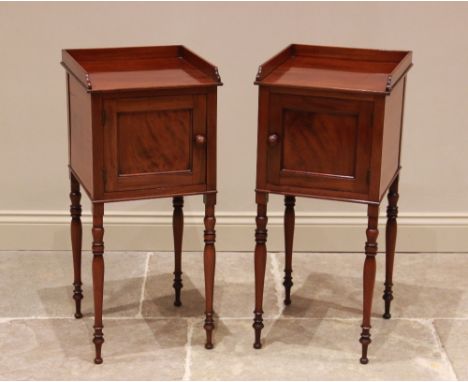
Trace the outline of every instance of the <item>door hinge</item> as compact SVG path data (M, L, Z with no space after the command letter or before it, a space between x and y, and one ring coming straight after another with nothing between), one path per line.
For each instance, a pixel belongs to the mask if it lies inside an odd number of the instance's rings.
M107 172L106 170L102 170L102 176L104 184L108 183L107 182Z
M107 119L106 113L107 112L103 109L101 113L101 122L104 127L106 123L106 117Z
M368 168L366 176L366 180L367 184L371 184L370 183L371 170L369 169Z

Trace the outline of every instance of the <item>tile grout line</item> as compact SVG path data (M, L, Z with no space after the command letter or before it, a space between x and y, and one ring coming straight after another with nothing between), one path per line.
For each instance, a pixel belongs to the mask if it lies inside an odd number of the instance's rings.
M428 326L431 332L436 343L436 346L440 353L443 361L446 365L448 369L448 370L452 375L453 380L459 381L457 380L459 380L451 361L443 345L434 323L434 319L429 319L427 320L420 320L423 321Z
M273 274L273 278L274 282L275 292L277 303L278 313L272 318L277 319L281 317L284 310L284 306L282 298L282 290L283 292L282 285L281 274L277 257L277 253L272 253L270 257L271 258L270 265L271 271Z
M145 266L142 285L141 290L138 313L136 314L136 318L143 318L142 313L144 298L145 291L148 274L149 266L150 259L153 254L152 252L147 252L146 256Z
M293 320L308 320L343 321L361 321L363 318L355 317L304 317L284 316L280 317L272 316L266 316L263 320L275 320L279 319L288 321ZM76 320L73 316L26 316L4 317L0 317L0 323L18 320ZM142 317L132 316L103 316L104 319L109 320L126 320L147 319L158 320L191 319L191 317L177 316L146 316ZM423 318L401 317L392 317L392 321L412 321L425 324L431 320L444 320L467 321L468 317L451 318L447 317L439 318ZM251 316L239 316L237 317L219 316L218 319L223 320L250 320ZM83 317L83 319L93 319L92 315ZM199 318L202 319L204 315L200 315ZM372 319L380 319L377 316Z
M188 324L187 333L187 341L185 345L185 351L186 353L184 369L184 374L182 379L183 381L187 381L191 380L191 376L192 356L192 339L194 328L194 320L190 318L186 320Z

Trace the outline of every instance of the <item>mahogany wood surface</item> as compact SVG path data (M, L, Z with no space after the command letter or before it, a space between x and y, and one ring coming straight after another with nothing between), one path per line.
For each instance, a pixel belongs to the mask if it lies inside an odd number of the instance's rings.
M392 182L395 174L399 170L400 162L400 153L402 133L404 96L406 79L397 84L392 92L385 100L385 111L382 150L382 175L380 185L380 197L382 198Z
M67 72L68 119L69 127L69 167L71 179L71 233L74 270L74 297L76 304L75 317L81 317L81 225L80 186L86 191L93 205L93 281L95 320L93 341L96 349L95 363L102 363L101 349L104 341L102 320L104 277L103 215L105 202L170 197L173 201L174 272L175 306L181 306L182 270L183 196L203 194L205 203L204 263L206 304L205 309L206 348L213 348L213 298L215 263L216 148L217 89L222 83L216 67L183 46L158 47L75 49L62 51L62 64Z
M94 187L93 174L93 149L92 110L91 97L86 91L78 82L76 78L67 74L69 106L69 155L70 164L83 182L92 195Z
M404 98L407 72L412 66L412 52L313 46L292 44L259 67L255 83L259 86L256 199L257 205L257 220L255 254L255 309L254 314L255 348L261 348L261 331L263 327L262 307L266 258L266 242L267 202L269 193L285 195L284 231L285 237L285 305L291 304L292 268L292 253L294 230L294 203L297 196L362 203L368 205L368 224L363 277L363 317L361 338L362 350L361 363L368 363L367 353L370 342L370 321L375 280L378 228L378 212L382 199L389 188L389 206L387 212L385 306L384 318L390 318L390 302L392 298L392 279L397 227L396 223Z
M182 46L164 46L162 47L144 47L89 49L71 49L62 51L62 63L80 82L87 89L94 92L122 91L128 89L143 89L166 88L193 87L211 85L220 85L221 82L217 68Z
M411 52L390 51L298 45L294 44L260 67L256 83L262 85L341 90L348 91L362 91L376 93L383 93L390 92L392 88L411 66ZM263 66L266 66L267 70L263 72Z

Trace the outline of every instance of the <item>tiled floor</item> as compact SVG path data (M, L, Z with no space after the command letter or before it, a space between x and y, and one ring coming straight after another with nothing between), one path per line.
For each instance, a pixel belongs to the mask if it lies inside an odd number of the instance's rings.
M379 254L370 361L367 366L359 365L360 345L358 341L360 331L362 254L294 254L294 282L291 306L284 308L282 280L283 259L281 254L269 254L264 301L265 319L263 350L252 349L253 271L252 253L217 253L215 305L217 320L214 350L204 350L203 312L204 308L203 266L201 253L184 253L184 287L182 291L183 307L173 307L172 273L173 257L171 253L106 253L106 278L104 304L105 343L103 349L104 365L93 365L92 324L92 296L90 286L90 253L83 254L84 285L83 320L72 319L74 304L71 298L71 254L62 252L0 252L0 379L28 379L209 380L340 380L344 379L357 380L445 380L468 379L468 266L468 254L398 254L396 260L393 315L390 321L381 319L384 256Z

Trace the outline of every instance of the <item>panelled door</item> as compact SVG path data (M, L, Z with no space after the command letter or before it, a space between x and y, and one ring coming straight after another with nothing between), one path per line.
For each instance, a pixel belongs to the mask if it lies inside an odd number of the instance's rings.
M105 120L104 127L104 140L105 192L196 185L205 183L206 169L206 95L183 95L181 96L162 96L143 98L122 98L108 99L104 101Z

